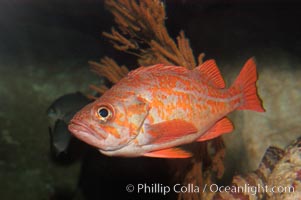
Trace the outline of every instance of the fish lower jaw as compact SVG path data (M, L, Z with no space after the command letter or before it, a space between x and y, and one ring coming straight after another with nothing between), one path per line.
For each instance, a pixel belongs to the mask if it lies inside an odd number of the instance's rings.
M72 134L73 135L80 140L88 144L97 148L99 148L100 147L102 142L104 139L99 136L92 133L88 131L84 130L78 128L77 125L70 124L68 127L69 130Z

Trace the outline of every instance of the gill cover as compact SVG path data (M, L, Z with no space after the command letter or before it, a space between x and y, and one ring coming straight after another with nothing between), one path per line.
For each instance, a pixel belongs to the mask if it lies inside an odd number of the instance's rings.
M136 138L140 131L145 119L149 112L149 106L147 101L143 98L132 95L125 99L113 102L112 105L114 108L114 115L112 119L108 120L104 123L99 123L99 125L103 131L105 131L109 135L104 141L103 139L102 145L98 147L103 151L112 151L120 149L126 146L130 142Z
M127 99L127 103L126 101L124 107L125 108L126 120L128 125L127 126L129 129L130 138L133 139L138 135L145 120L149 113L149 105L147 101L143 98L139 96L133 96L134 98Z

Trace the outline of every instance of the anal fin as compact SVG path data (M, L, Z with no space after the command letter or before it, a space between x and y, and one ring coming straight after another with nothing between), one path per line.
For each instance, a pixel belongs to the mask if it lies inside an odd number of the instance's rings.
M220 120L204 134L196 141L198 142L202 142L208 140L210 140L219 136L223 134L231 132L234 128L232 122L226 117L225 117Z
M147 157L164 158L187 158L192 157L192 155L191 153L186 151L179 148L168 148L170 149L166 149L150 152L143 155Z

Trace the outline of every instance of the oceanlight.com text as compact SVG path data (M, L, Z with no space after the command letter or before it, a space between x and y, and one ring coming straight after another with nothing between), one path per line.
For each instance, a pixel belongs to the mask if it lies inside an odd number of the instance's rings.
M220 186L216 184L209 184L211 185L206 184L204 185L204 189L203 191L209 190L209 191L214 193L221 192L229 192L233 194L238 193L243 193L248 194L255 195L258 193L290 193L294 192L295 188L292 186L266 186L268 185L263 186L259 184L257 186L253 186L248 184L245 184L241 186Z

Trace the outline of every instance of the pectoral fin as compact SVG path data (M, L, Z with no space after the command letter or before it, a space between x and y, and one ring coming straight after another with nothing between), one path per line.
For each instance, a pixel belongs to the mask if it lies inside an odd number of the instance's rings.
M157 151L155 151L144 154L144 156L148 157L163 158L188 158L192 156L192 154L191 153L186 151L179 148L168 148L170 149L165 149Z
M154 139L150 142L153 144L163 143L166 142L171 141L186 135L188 134L192 134L197 132L197 129L193 124L183 120L178 119L174 119L174 120L167 121L155 124L149 125L147 125L147 133L151 135Z
M232 123L228 118L225 117L220 120L204 134L197 140L197 142L201 142L215 138L223 134L231 132L234 129Z

